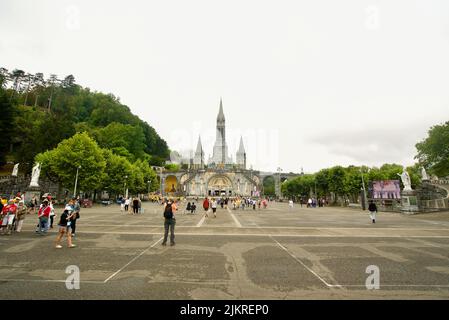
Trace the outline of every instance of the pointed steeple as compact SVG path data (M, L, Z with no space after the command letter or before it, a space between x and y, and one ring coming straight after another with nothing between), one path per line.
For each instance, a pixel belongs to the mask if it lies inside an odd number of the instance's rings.
M204 163L204 155L202 147L201 138L200 136L199 136L196 150L193 161L195 168L199 168L201 169Z
M245 154L245 150L243 142L243 139L241 135L241 137L238 151L236 152L240 154Z
M201 137L199 136L196 150L195 154L202 154L203 152L201 140Z
M246 169L246 154L243 143L243 139L241 136L238 152L237 150L236 156L237 164L240 168L245 169Z
M219 112L217 117L217 121L219 121L224 122L225 120L223 109L222 100L221 96L220 99L220 103Z

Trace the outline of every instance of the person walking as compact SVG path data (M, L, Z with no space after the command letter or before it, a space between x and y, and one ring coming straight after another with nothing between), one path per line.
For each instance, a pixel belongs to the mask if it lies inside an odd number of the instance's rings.
M293 210L294 205L293 200L290 199L289 202L289 209L292 210Z
M164 227L165 231L163 240L162 245L166 247L169 230L170 228L170 245L173 246L175 245L175 238L174 229L175 231L176 218L175 213L177 209L175 202L170 199L165 203L164 207L164 211L163 215L164 219Z
M51 208L50 215L49 220L50 218L49 224L49 228L52 229L53 229L53 221L54 223L55 212L53 204L51 204L50 207Z
M63 248L62 247L60 243L65 233L66 235L68 248L73 248L77 246L72 243L72 240L71 223L73 216L77 215L75 211L70 212L70 206L66 206L66 207L61 215L60 220L58 224L59 228L58 235L55 242L55 248L59 249Z
M48 199L43 200L43 201L38 213L39 224L37 232L42 235L46 234L48 230L48 221L50 216L51 210Z
M70 223L71 231L71 236L74 237L76 236L75 231L76 233L76 225L77 221L80 217L80 208L81 210L80 199L78 198L73 198L72 201L73 213L74 213L71 218L71 225Z
M369 210L371 221L372 219L372 223L375 223L376 221L377 206L376 205L372 199L369 204L368 210Z
M212 199L211 207L214 215L214 218L216 218L217 205L217 201L214 199Z
M191 213L194 214L195 214L196 209L196 205L194 201L191 205Z
M137 197L134 197L132 203L133 211L133 215L136 214L138 214L139 201Z
M125 211L128 212L129 212L130 199L128 198L126 198L125 201Z
M124 197L123 196L120 200L120 211L123 212L125 211L125 201L126 201Z
M18 207L16 217L16 232L20 233L23 225L24 220L28 210L23 200L21 200L18 205Z
M208 198L206 197L204 201L203 202L203 208L205 211L205 216L208 217L208 213L210 205Z
M312 200L313 199L309 198L307 204L307 208L313 207L312 206Z

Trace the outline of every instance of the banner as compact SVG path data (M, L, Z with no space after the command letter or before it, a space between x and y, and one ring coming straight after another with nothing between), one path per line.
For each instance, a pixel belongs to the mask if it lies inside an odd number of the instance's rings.
M372 182L372 186L371 195L373 199L401 199L401 194L400 181L398 180L385 180L381 181L374 181Z

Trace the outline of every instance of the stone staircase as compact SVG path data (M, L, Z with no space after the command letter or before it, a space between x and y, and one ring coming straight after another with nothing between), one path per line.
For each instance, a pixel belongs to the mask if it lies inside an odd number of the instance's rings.
M417 190L418 194L418 200L420 211L427 212L432 212L445 211L449 210L449 180L443 180L434 181L430 182L423 182L422 186Z

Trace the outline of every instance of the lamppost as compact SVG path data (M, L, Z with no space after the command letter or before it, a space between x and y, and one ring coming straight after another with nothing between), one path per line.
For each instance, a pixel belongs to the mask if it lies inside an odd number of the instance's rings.
M278 185L279 186L278 189L279 187L278 194L279 198L283 197L282 196L281 183L281 174L282 170L279 166L277 169L278 173L278 182L279 180Z
M361 167L360 169L362 180L363 199L362 202L362 209L365 210L366 208L367 197L365 185L363 173L363 168Z
M78 180L79 169L81 169L81 165L80 164L77 168L75 183L73 195L74 199L76 196L76 192Z
M127 185L127 180L128 176L126 175L125 174L124 189L124 195L126 199L128 197L127 192L126 183Z
M151 181L149 180L147 181L148 185L148 196L150 192L150 185Z

